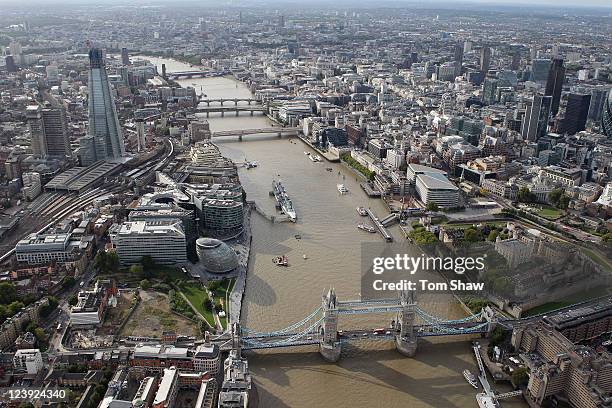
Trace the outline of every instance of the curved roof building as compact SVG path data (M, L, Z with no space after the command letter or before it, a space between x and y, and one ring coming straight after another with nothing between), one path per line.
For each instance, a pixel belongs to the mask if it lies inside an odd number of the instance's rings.
M609 138L612 138L612 88L608 94L608 95L604 104L602 120L602 125L604 134Z
M215 274L223 274L231 272L239 266L238 258L234 250L225 243L219 240L211 238L199 238L196 242L196 252L202 265L206 270L208 272Z

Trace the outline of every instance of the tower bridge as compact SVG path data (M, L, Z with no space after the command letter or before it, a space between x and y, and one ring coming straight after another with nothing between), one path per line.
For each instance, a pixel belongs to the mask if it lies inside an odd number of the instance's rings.
M364 340L394 341L399 352L412 358L416 353L418 337L465 335L472 334L489 335L495 328L498 320L493 309L486 307L481 312L461 319L450 320L432 315L419 307L414 300L413 292L400 292L398 299L390 299L363 301L338 301L334 289L330 289L326 295L322 297L321 305L301 320L281 329L269 332L259 332L237 325L232 336L232 344L239 343L243 350L267 349L313 345L318 345L320 354L327 360L332 362L339 361L343 344ZM359 329L343 331L338 331L338 320L341 315L396 313L395 318L383 329ZM223 349L231 345L229 340L220 347Z

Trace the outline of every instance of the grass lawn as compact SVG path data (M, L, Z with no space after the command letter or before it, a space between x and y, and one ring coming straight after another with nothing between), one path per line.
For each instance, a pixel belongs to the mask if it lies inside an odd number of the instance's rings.
M228 301L231 290L235 282L235 279L226 279L220 287L215 291L214 296L213 302L215 303L222 301L226 315L226 317L220 317L220 320L224 329L227 327L227 315L229 312L229 303Z
M203 304L204 300L208 299L208 295L205 287L198 282L184 282L179 288L192 305L208 322L212 327L215 327L214 319L212 313L206 310Z
M546 219L551 220L556 220L562 217L563 213L561 210L551 207L542 207L536 211L536 214Z

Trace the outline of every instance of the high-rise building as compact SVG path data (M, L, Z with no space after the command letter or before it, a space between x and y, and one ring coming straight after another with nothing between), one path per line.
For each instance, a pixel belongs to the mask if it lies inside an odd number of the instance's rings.
M53 107L43 108L37 105L31 105L26 110L26 117L30 131L32 152L35 156L44 157L48 156L62 158L71 155L70 140L69 142L67 120L65 111L63 107L59 105Z
M548 121L550 114L552 99L550 96L534 95L532 101L528 102L526 111L521 128L521 134L524 140L535 141L545 135L547 131Z
M96 161L117 158L123 156L125 152L124 143L114 102L104 63L103 54L100 49L92 48L89 53L90 64L88 90L89 125L88 136L93 137L93 143L82 143L81 150L85 147L89 149L93 148L93 152L80 151L81 164L88 165L93 163L84 161L87 159Z
M560 133L564 133L572 135L585 129L591 99L591 95L587 94L583 94L569 93L564 119L561 123Z
M545 96L551 96L552 98L551 112L552 116L556 116L558 112L560 103L562 89L565 76L565 68L563 58L553 58L546 84L545 92Z
M520 54L517 50L512 56L511 68L513 71L517 71L520 68L521 56Z
M499 84L499 80L491 78L485 78L483 89L483 96L482 98L484 103L489 104L495 104L496 100L497 89Z
M591 99L588 116L588 119L592 120L596 122L601 120L610 87L600 86L591 89Z
M485 73L489 70L491 59L491 50L488 46L484 46L481 50L480 59L480 70Z
M130 65L130 61L128 52L127 48L123 47L121 50L121 54L122 64L126 66L129 65Z
M609 138L612 139L612 88L608 94L607 100L604 104L604 107L602 117L602 125L604 134Z
M455 69L454 73L454 77L457 77L461 75L463 60L463 56L464 50L463 45L459 43L455 45L454 52L454 64Z
M531 73L530 80L537 82L542 81L546 81L548 77L548 74L550 70L551 64L550 60L546 59L534 59L531 63Z
M17 67L13 56L11 55L7 55L5 58L6 69L8 73L13 73L17 72Z

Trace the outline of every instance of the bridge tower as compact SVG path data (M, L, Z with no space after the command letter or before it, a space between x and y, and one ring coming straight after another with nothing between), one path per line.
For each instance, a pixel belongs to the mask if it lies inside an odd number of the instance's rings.
M485 336L489 338L491 334L495 329L497 327L498 319L494 309L489 306L487 306L482 309L482 314L481 321L488 321L487 330Z
M415 309L414 292L405 290L405 291L400 292L400 301L402 308L400 312L398 312L397 321L400 326L399 328L399 332L395 337L396 349L402 354L409 357L415 357L417 346L417 338L414 332Z
M341 352L341 343L339 342L337 329L338 319L337 301L335 291L332 287L326 295L322 297L323 323L320 335L321 335L319 351L324 359L330 362L336 362L339 360Z
M241 328L240 323L235 322L232 326L231 332L232 340L232 348L233 350L237 350L237 355L241 356Z

